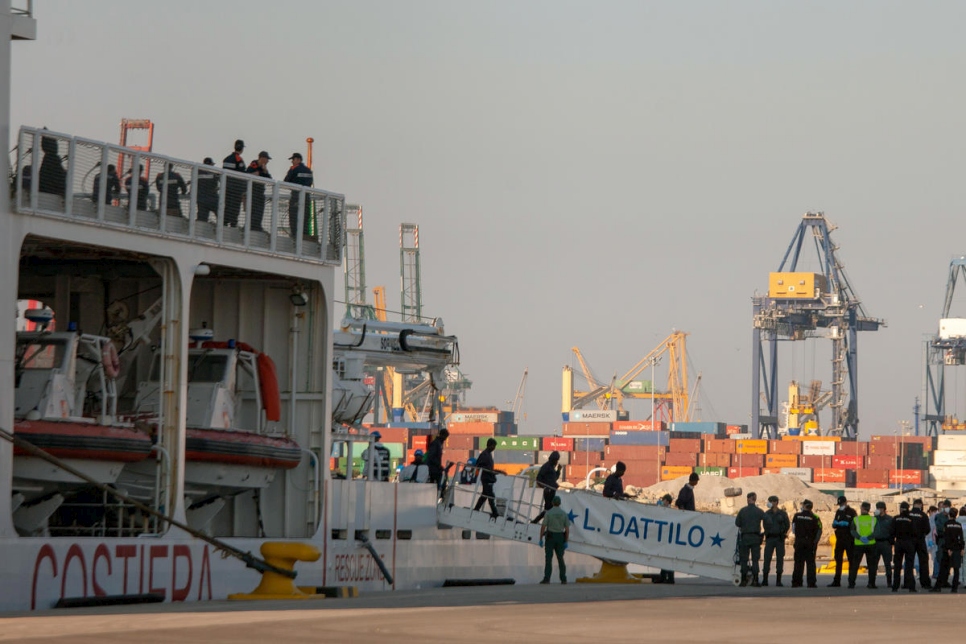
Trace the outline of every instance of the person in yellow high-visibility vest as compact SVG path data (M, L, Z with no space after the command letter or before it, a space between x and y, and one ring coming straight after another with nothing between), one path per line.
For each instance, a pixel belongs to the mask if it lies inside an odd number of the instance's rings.
M877 522L877 518L870 514L871 506L869 502L862 502L860 507L861 513L853 518L850 528L851 535L854 539L853 556L849 563L848 588L855 588L856 579L861 563L864 557L868 570L868 588L872 589L876 588L877 562L874 562L876 541L873 536Z

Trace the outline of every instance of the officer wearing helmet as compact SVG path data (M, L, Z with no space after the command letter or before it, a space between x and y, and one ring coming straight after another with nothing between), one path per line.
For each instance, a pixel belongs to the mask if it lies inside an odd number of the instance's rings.
M478 472L475 466L476 462L476 458L470 457L460 472L459 483L463 485L472 485L476 483L478 476Z
M429 479L429 472L428 467L423 462L423 451L417 448L413 455L414 457L411 463L405 467L399 477L399 482L405 482L426 483Z
M553 500L556 495L558 487L558 481L563 467L559 463L561 454L557 451L552 451L547 460L540 468L536 477L536 483L543 491L544 508L532 521L532 523L540 523L543 519L545 515L553 506Z
M391 456L389 450L379 442L381 439L381 432L375 431L369 435L372 439L371 446L362 452L362 458L366 465L366 473L370 480L383 481L389 481L390 460Z

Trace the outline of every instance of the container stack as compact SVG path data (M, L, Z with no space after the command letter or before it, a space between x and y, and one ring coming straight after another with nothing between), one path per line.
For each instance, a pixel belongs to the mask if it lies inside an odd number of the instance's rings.
M943 435L938 437L937 448L933 454L932 462L929 471L932 486L938 491L960 492L966 491L966 435Z

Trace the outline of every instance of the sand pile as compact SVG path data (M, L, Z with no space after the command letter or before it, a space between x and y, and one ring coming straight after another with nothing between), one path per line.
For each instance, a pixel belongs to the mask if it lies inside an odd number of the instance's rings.
M778 474L769 474L757 476L733 479L714 476L703 476L695 489L696 510L733 514L746 504L745 494L756 491L759 505L763 510L768 497L772 495L778 496L780 504L790 515L797 511L804 498L813 501L813 510L817 513L834 510L836 506L836 498L821 492L795 477ZM654 502L668 492L675 498L683 486L687 484L688 476L675 479L661 482L655 485L639 490L638 499L647 502ZM722 503L727 488L741 488L740 496L735 497L735 503Z

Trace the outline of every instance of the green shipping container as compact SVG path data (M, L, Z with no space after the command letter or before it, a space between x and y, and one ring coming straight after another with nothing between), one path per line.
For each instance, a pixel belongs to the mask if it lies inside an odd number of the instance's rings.
M728 468L720 467L694 467L694 472L700 475L715 476L726 476Z
M540 436L496 436L494 437L477 437L477 445L478 449L485 449L487 441L492 438L497 441L497 450L504 450L538 451L540 448Z

